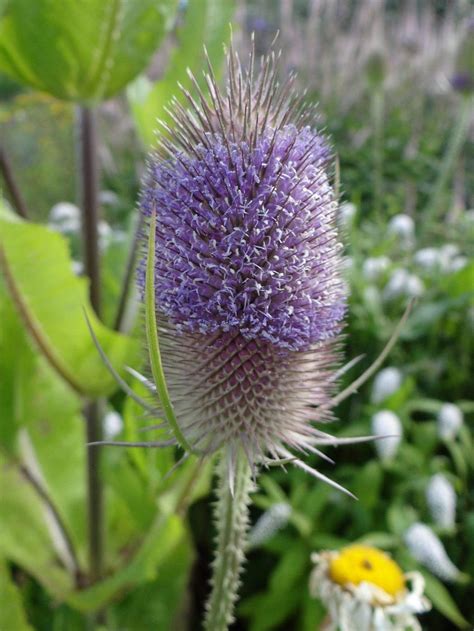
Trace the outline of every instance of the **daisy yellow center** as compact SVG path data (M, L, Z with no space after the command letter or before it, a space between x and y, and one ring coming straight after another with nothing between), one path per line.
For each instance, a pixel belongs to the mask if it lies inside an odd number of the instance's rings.
M358 585L363 582L370 583L378 587L388 594L394 596L405 588L404 576L399 566L388 556L376 548L360 545L354 545L344 549L330 561L329 573L332 580L342 586L349 584Z

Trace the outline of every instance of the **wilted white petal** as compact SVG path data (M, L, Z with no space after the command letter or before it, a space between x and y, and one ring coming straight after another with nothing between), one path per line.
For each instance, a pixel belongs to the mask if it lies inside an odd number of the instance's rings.
M456 494L452 485L443 474L439 473L430 478L426 491L426 497L428 506L432 517L436 524L445 528L452 528L455 524L456 502Z
M284 502L273 504L258 520L255 525L251 530L249 534L249 546L254 547L259 546L266 542L282 528L286 525L291 514L291 506Z
M456 437L463 423L463 414L459 407L452 403L444 403L442 406L438 414L437 421L438 434L442 439L451 440Z
M414 558L442 580L447 581L454 581L459 577L460 573L459 569L455 566L449 558L441 541L429 526L418 522L411 526L405 533L404 538L406 544L410 552Z
M383 401L397 391L400 387L402 383L402 374L396 367L388 367L378 372L374 380L371 396L371 401L376 404Z
M363 264L362 271L365 279L369 281L375 281L389 268L390 264L390 259L384 255L379 257L370 257L365 260Z
M403 429L400 420L396 414L388 410L383 410L372 416L372 433L376 436L382 437L387 436L387 438L382 438L374 442L374 445L378 455L381 460L390 460L396 453L403 434Z

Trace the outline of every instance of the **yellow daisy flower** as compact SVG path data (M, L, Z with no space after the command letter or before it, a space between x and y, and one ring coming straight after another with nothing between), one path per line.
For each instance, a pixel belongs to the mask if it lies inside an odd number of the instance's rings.
M422 613L430 609L430 602L423 596L424 586L424 578L417 572L404 574L400 567L387 554L373 547L362 545L351 545L339 551L324 551L312 555L312 561L316 564L310 579L310 591L312 595L319 598L328 609L329 617L324 626L324 631L420 631L421 627L414 614Z

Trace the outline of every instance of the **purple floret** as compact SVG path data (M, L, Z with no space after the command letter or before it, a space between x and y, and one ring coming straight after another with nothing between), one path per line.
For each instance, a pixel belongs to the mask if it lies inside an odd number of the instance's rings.
M215 132L206 134L206 143L197 144L191 153L177 153L173 160L154 159L142 197L142 211L148 218L154 210L157 218L155 276L157 308L181 331L208 334L219 332L235 332L247 339L266 341L281 349L305 350L315 343L333 338L340 330L345 311L345 292L339 276L340 249L334 224L335 204L325 167L330 153L323 138L308 127L299 130L291 123L275 131L269 127L252 142L234 141ZM139 269L139 284L144 285L144 265Z

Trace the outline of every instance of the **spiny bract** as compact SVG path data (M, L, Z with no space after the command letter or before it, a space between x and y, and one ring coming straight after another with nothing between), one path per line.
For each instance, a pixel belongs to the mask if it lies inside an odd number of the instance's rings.
M206 77L207 90L203 92L190 74L197 97L182 89L190 107L186 109L175 99L168 110L174 124L172 129L165 125L156 151L151 157L141 196L141 210L147 221L156 217L155 288L162 356L169 393L181 431L198 452L210 453L225 445L231 458L241 444L251 464L293 458L290 449L320 453L315 445L339 442L310 423L329 420L338 342L345 312L346 290L339 274L341 256L335 221L337 205L327 172L331 153L325 138L310 127L315 114L294 91L292 76L281 87L277 79L275 54L263 59L258 73L251 53L248 70L243 71L238 56L231 50L227 56L227 82L224 92L218 88L211 66ZM140 262L138 273L139 286L144 290L146 261ZM294 463L324 478L297 458Z

